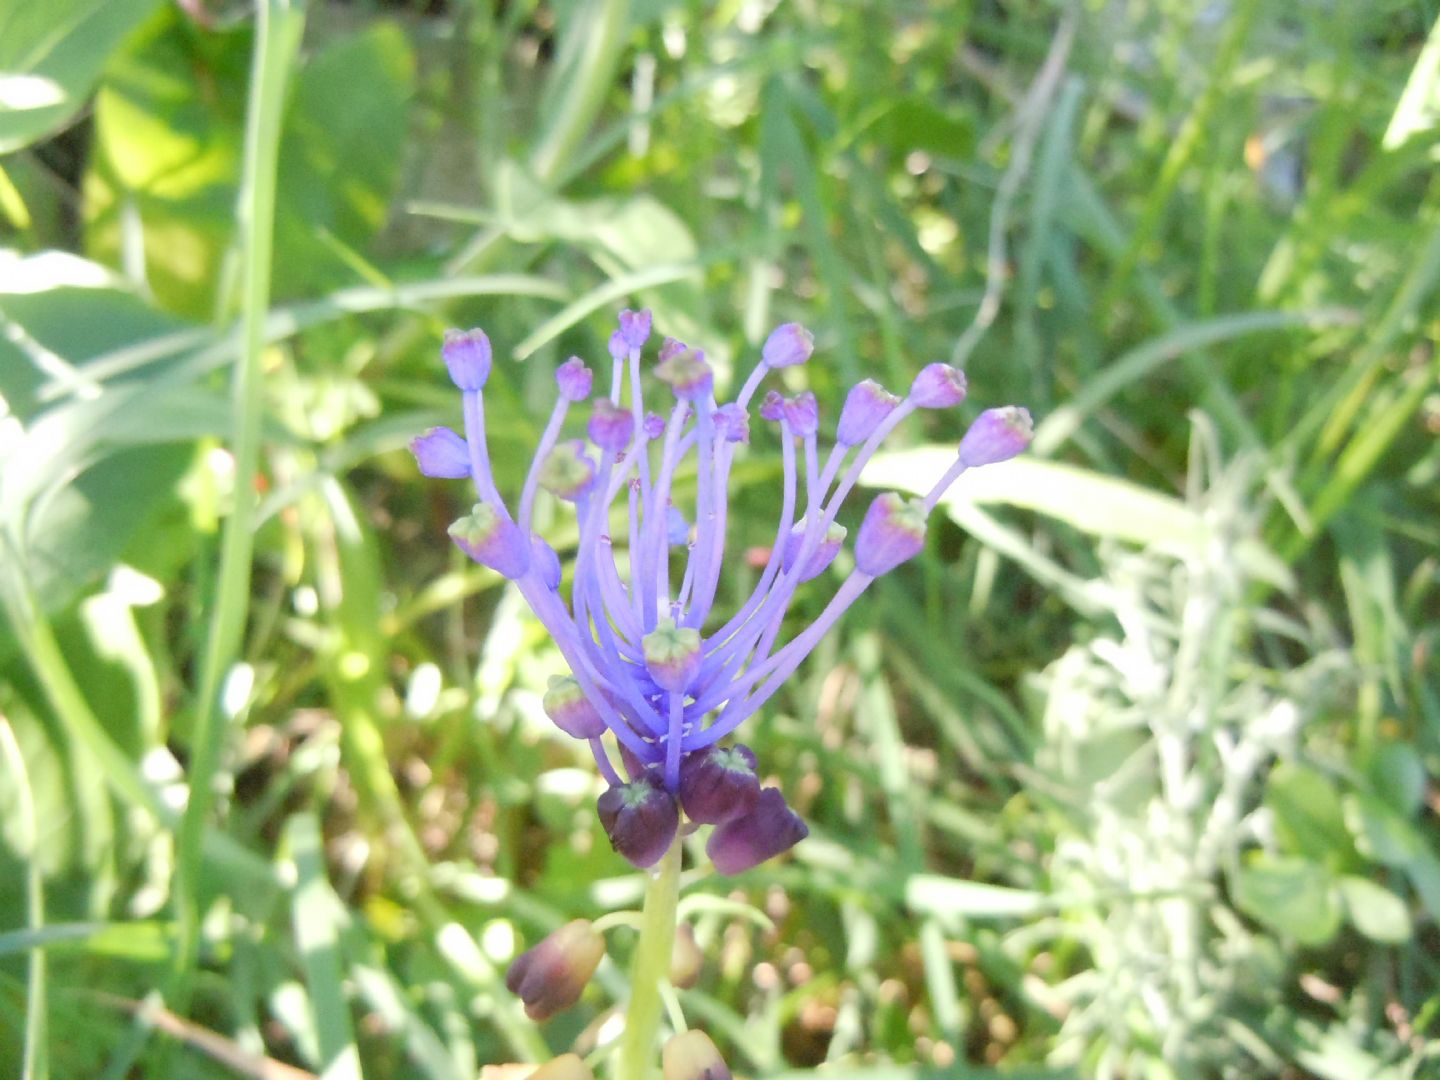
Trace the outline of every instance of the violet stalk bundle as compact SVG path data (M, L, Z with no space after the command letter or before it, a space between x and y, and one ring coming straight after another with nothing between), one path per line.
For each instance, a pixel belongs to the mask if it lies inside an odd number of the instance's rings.
M556 371L557 398L512 514L493 480L485 438L484 388L493 362L490 341L480 330L447 334L442 358L462 395L465 435L434 428L411 444L423 474L472 480L478 499L470 514L451 525L450 536L469 557L512 580L568 661L570 675L552 680L543 707L561 731L588 742L609 788L599 799L598 813L614 848L638 867L655 867L673 895L678 874L680 817L713 827L705 850L720 873L739 873L794 846L808 831L777 788L761 788L754 754L742 745L720 745L776 694L830 628L876 578L916 555L924 546L927 516L963 471L1013 457L1029 443L1031 418L1023 408L988 409L965 432L955 463L920 500L884 493L870 503L853 544L854 566L813 624L781 642L785 617L798 587L826 572L847 539L836 518L867 462L897 425L918 409L948 409L964 401L967 383L960 370L938 362L921 369L903 399L867 379L850 390L837 422L834 443L821 460L819 411L814 394L763 394L757 416L778 430L783 470L780 511L770 555L749 598L726 619L713 610L725 563L729 475L737 454L750 440L752 403L769 372L809 361L814 339L797 323L776 328L733 401L717 403L712 370L703 352L667 338L659 347L652 376L666 387L663 413L647 411L643 354L651 332L651 313L623 311L609 345L612 364L608 391L591 400L595 375L576 357ZM557 553L532 529L539 490L572 505L581 530L567 602ZM628 1026L655 1031L637 984ZM572 409L586 408L585 439L562 437ZM673 492L681 472L694 473L694 499L679 507ZM663 944L665 966L675 930L672 894Z

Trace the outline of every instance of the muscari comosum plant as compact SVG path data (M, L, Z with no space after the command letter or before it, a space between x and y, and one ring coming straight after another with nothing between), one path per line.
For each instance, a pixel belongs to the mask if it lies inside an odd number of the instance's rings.
M727 487L733 461L750 440L750 405L769 371L804 364L814 351L811 333L794 323L777 327L733 401L717 404L712 370L701 351L666 338L650 375L668 388L668 416L645 410L643 353L651 332L651 313L623 311L608 346L613 362L609 389L593 396L594 373L577 357L556 371L558 395L513 512L494 483L485 436L484 388L492 366L491 343L481 330L447 333L441 354L462 397L465 435L437 427L411 445L425 476L472 480L479 501L448 532L464 554L511 580L558 645L571 673L551 680L543 708L562 732L588 743L608 789L598 798L598 815L614 849L649 875L615 1077L642 1080L652 1067L676 927L682 836L704 825L711 829L704 851L720 874L737 874L791 848L808 834L778 788L761 786L754 753L724 741L771 699L824 635L876 578L916 555L924 546L927 516L964 470L1008 459L1028 445L1032 422L1023 407L987 409L966 430L955 461L921 500L883 493L870 504L853 543L853 567L814 623L782 643L779 639L795 591L831 566L847 537L835 517L871 456L896 426L916 410L958 406L967 394L964 373L941 362L923 367L902 399L867 378L849 391L838 420L833 447L821 463L817 400L809 391L786 397L771 389L759 402L758 416L778 429L783 471L780 517L768 559L748 600L723 620L713 609L726 557ZM595 926L577 919L516 959L506 978L536 1020L575 1003L605 951ZM532 527L540 491L572 505L580 528L567 601L558 553ZM730 1076L704 1033L693 1031L672 1037L663 1055L666 1080ZM590 1076L589 1067L570 1054L535 1074L549 1080ZM694 499L678 507L671 493L682 464L694 474ZM586 438L564 438L568 415L584 407Z

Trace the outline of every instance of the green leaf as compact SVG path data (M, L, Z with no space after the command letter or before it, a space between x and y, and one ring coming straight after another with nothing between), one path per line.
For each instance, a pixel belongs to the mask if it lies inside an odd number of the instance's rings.
M1409 939L1412 931L1410 916L1404 902L1390 890L1368 879L1349 875L1339 878L1339 889L1349 921L1364 935L1374 941L1386 943L1400 943Z
M1388 803L1376 796L1365 793L1348 795L1344 801L1345 820L1355 838L1361 853L1387 866L1398 868L1405 867L1425 851L1424 842L1408 820L1395 812Z
M0 154L10 153L38 140L62 127L83 107L108 58L119 42L157 6L158 0L47 0L43 3L14 0L0 14Z
M1265 803L1274 816L1278 835L1286 850L1326 864L1337 869L1354 858L1354 843L1345 822L1339 794L1330 780L1314 769L1285 761L1275 768L1268 781Z
M1375 793L1398 814L1407 819L1412 818L1420 808L1426 784L1426 770L1415 748L1407 743L1387 742L1378 747L1367 769Z
M1046 897L1038 892L934 875L913 875L905 885L906 904L913 912L952 920L958 917L1017 917L1033 915L1046 907Z
M1260 855L1239 870L1234 889L1239 907L1273 930L1292 937L1303 945L1318 946L1331 940L1340 927L1342 914L1333 878L1323 866L1297 857Z

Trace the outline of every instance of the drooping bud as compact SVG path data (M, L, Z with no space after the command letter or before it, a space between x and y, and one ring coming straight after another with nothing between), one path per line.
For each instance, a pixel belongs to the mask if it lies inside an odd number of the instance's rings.
M808 581L818 576L832 563L842 546L848 532L845 527L832 523L827 529L825 535L810 556L800 576L800 582ZM807 524L803 516L789 533L784 546L782 568L787 572L791 571L800 554Z
M785 400L783 405L784 413L793 433L799 438L807 438L817 432L819 419L818 403L814 394L807 390Z
M658 686L672 692L684 692L699 670L701 659L701 638L698 629L678 626L669 616L659 619L654 630L642 638L642 647L647 670Z
M856 569L873 577L878 577L918 554L924 548L927 514L920 500L907 501L895 493L886 493L877 497L868 509L860 529L855 547Z
M597 737L604 733L606 726L598 710L586 696L577 680L571 676L551 676L541 703L547 715L561 730L577 739L588 739Z
M642 429L647 440L654 440L663 435L665 428L665 419L656 412L648 412L644 417Z
M966 398L967 384L964 373L957 368L943 363L931 363L919 372L912 383L909 395L914 404L922 408L937 409L952 407L961 403Z
M525 1074L525 1080L595 1080L594 1073L584 1060L574 1053L567 1053L550 1060L534 1071Z
M971 425L962 439L959 450L960 459L969 468L1009 460L1027 448L1033 436L1033 424L1029 411L1022 407L1009 406L985 410Z
M787 323L779 326L772 331L762 348L762 362L771 368L781 368L802 364L808 360L814 351L814 336L799 323Z
M440 478L461 478L470 476L470 465L466 440L448 427L435 427L410 441L410 448L416 459L421 473L426 476Z
M569 440L558 445L549 453L540 471L539 484L562 500L574 501L587 491L593 482L596 474L595 464L584 451L586 445L580 440Z
M749 813L725 821L716 826L707 843L706 851L718 871L727 875L741 873L776 855L788 850L808 835L808 828L800 817L790 809L778 788L766 788L761 791L755 805Z
M899 403L899 398L885 390L881 385L873 380L867 379L854 386L848 393L838 422L836 440L842 446L853 446L864 442Z
M672 949L669 980L674 987L681 989L691 989L697 984L704 965L704 957L696 941L693 930L689 923L681 923L677 928L675 941Z
M463 391L480 391L488 379L492 364L492 348L487 336L480 328L467 331L449 330L445 332L442 347L442 356L453 382Z
M609 398L601 397L594 404L592 414L587 425L587 432L591 440L603 450L612 453L619 453L628 447L634 432L634 418L631 412L613 403Z
M650 336L652 325L652 316L649 309L643 309L637 312L627 309L619 313L619 332L629 347L636 350L642 349Z
M732 1074L714 1044L704 1032L698 1029L690 1029L671 1038L664 1047L662 1055L663 1080L732 1080Z
M713 372L702 351L682 351L665 359L655 368L656 376L669 385L676 397L685 400L696 400L708 394L713 386Z
M732 402L718 407L713 414L716 430L719 436L727 442L749 444L749 412L737 403Z
M476 562L486 566L511 579L516 579L524 575L529 566L530 546L524 533L508 518L499 513L489 503L476 503L469 515L454 522L449 528L448 533L460 549Z
M679 814L674 798L648 770L639 779L609 789L598 798L597 811L602 825L615 851L639 868L647 868L655 864L668 849L678 828Z
M579 401L589 397L593 386L593 373L579 357L572 356L556 370L556 381L561 396L572 402Z
M514 960L507 971L505 981L506 987L523 1001L527 1015L533 1020L542 1021L575 1004L604 956L605 951L603 939L588 920L577 919L559 928Z
M714 824L751 812L760 794L760 785L756 770L756 757L747 746L736 745L724 748L712 746L690 754L682 762L678 794L681 805L689 819L698 823Z
M759 408L759 413L762 418L777 423L785 414L785 398L777 391L771 390L766 392Z
M546 588L552 590L558 589L562 579L562 569L558 555L546 541L537 535L531 534L531 565L535 570L539 579Z

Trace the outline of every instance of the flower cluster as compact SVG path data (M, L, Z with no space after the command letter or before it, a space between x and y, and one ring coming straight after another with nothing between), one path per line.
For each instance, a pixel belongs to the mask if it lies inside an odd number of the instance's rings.
M771 699L824 635L876 578L916 555L924 546L927 517L943 493L964 470L1008 459L1028 445L1031 428L1027 410L1011 407L983 411L964 436L955 462L920 500L883 493L867 508L853 545L853 568L814 623L783 643L779 640L794 592L831 566L847 537L835 518L871 456L895 427L916 409L949 409L966 398L964 373L940 362L921 369L903 399L867 379L850 390L837 421L834 444L821 461L817 399L807 391L787 397L772 389L759 400L758 416L778 429L783 469L780 516L768 559L750 596L729 619L711 618L726 556L728 481L737 452L750 441L751 404L768 372L805 363L814 351L811 333L793 322L775 329L733 401L717 404L712 369L703 352L666 338L651 373L668 388L667 415L646 410L642 354L651 335L651 313L624 311L608 345L613 364L609 389L591 400L595 375L578 357L556 370L558 395L512 515L494 482L485 437L484 388L492 366L491 342L480 330L447 334L442 357L462 395L465 435L437 427L411 443L422 472L431 477L470 478L479 497L471 512L450 526L450 537L469 557L512 580L553 637L570 668L570 675L552 680L543 707L561 731L588 742L610 788L599 798L598 813L614 848L640 868L655 864L674 840L681 818L714 826L706 850L720 873L737 873L790 848L808 833L777 788L761 788L755 756L746 746L720 744ZM532 527L536 496L541 488L574 508L580 531L568 601L563 597L561 560ZM564 438L567 416L587 401L583 438ZM680 507L673 497L678 476L695 494ZM607 734L616 741L623 777L602 739Z

